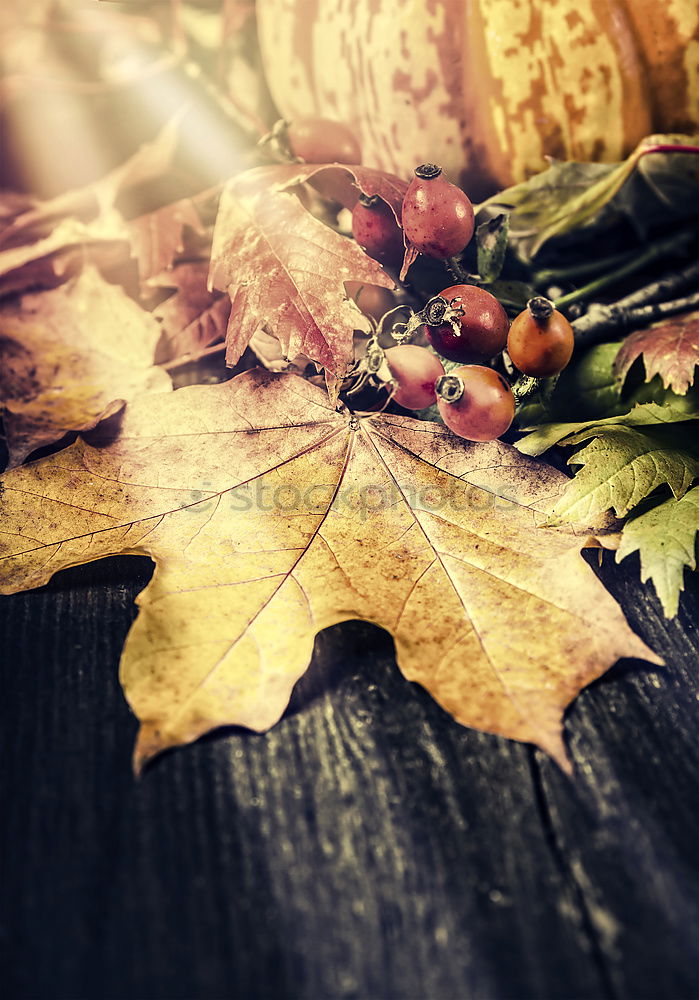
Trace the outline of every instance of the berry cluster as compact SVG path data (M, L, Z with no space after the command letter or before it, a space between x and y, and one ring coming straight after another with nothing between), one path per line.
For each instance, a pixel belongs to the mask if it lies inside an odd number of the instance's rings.
M509 428L515 414L515 398L508 380L492 366L506 350L513 365L524 375L541 378L557 375L570 361L574 344L572 326L547 298L536 296L511 323L504 308L494 296L476 284L458 283L445 288L399 329L392 329L399 346L382 351L376 337L372 338L353 391L386 368L393 387L392 399L406 409L422 409L436 403L445 424L458 435L473 441L495 440ZM459 258L474 234L474 209L467 195L443 176L440 166L428 163L418 166L404 196L399 222L386 202L376 196L360 196L352 213L352 234L365 253L389 269L398 270L408 251L451 263L459 274ZM312 162L359 162L360 152L350 131L339 123L311 119L295 123L281 123L271 136L284 146L286 155ZM347 289L361 310L378 322L391 307L390 292L369 286ZM418 333L434 350L402 342ZM447 374L438 356L461 365Z
M476 441L494 440L509 428L515 414L515 398L507 379L488 364L506 349L513 364L525 375L545 378L559 373L569 361L573 350L572 327L547 298L537 297L510 323L505 309L492 294L474 284L458 283L441 290L406 327L408 336L418 328L438 356L462 365L446 375L439 359L426 348L405 344L386 350L385 356L394 385L393 399L403 407L419 410L436 402L444 423L459 436ZM353 237L368 255L388 267L398 268L406 245L440 261L457 257L471 240L474 230L474 209L465 193L445 179L439 166L424 164L417 168L403 200L401 216L402 232L390 208L381 199L361 197L352 213Z

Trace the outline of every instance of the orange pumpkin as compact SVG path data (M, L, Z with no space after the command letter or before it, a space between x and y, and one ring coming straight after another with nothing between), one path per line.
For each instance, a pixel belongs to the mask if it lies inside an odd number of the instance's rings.
M273 96L284 117L317 115L344 120L354 127L362 144L364 163L407 176L419 162L438 162L475 197L520 180L545 167L544 155L565 159L614 161L623 157L646 133L694 130L699 124L699 6L696 0L332 0L257 0L258 29L266 75Z

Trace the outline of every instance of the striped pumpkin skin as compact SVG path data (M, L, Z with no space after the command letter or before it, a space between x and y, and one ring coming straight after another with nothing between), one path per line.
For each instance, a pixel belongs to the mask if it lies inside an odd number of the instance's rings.
M475 197L520 180L545 167L545 155L566 159L615 161L630 151L640 138L654 131L689 130L699 124L699 5L693 0L334 0L256 0L263 62L273 97L284 117L319 115L349 122L361 140L364 162L407 177L418 162L438 162Z
M626 5L647 70L654 130L660 132L695 132L699 126L699 2L695 0L626 0Z

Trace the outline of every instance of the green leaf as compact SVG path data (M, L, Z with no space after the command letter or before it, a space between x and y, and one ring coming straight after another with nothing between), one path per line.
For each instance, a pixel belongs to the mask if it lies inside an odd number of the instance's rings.
M551 403L553 410L573 412L581 419L587 419L614 414L621 405L621 390L620 381L614 371L614 362L622 341L614 343L605 343L594 346L565 369L559 379Z
M522 408L519 417L520 426L526 427L546 421L586 421L627 411L629 407L621 401L621 385L614 371L614 362L622 341L596 345L578 356L574 356L573 360L561 374L554 390L545 406L534 400Z
M573 359L560 376L553 392L545 405L535 398L521 409L518 420L519 426L528 429L535 425L552 422L584 422L628 413L635 404L655 403L671 407L675 414L686 414L673 419L692 419L695 412L699 411L699 386L691 388L684 397L664 388L659 377L634 385L631 378L625 388L615 372L615 361L623 340L594 346Z
M623 529L621 543L616 556L618 562L635 551L639 551L641 562L641 578L644 583L651 579L668 619L677 615L680 593L684 588L684 567L696 570L696 538L699 531L699 487L694 487L678 500L670 498L627 522Z
M621 224L628 229L629 224L642 240L656 227L678 221L685 224L699 206L699 155L675 152L651 152L656 146L673 145L696 146L697 137L684 135L652 135L643 140L625 161L615 165L572 162L563 163L555 162L545 171L520 184L505 190L484 203L480 208L491 213L511 210L510 241L523 261L530 263L549 242L576 235L577 240L595 238L612 231Z
M534 295L535 291L532 285L521 281L500 279L490 282L479 282L480 286L496 297L508 312L516 314L524 309L528 300Z
M586 430L595 431L611 426L640 426L673 423L699 419L699 411L688 413L669 405L663 406L653 403L635 405L629 412L595 420L551 423L538 426L528 435L516 442L515 446L521 453L531 456L539 456L549 448L556 444L568 445L574 442L566 440L573 435Z
M677 499L683 496L699 473L699 459L685 447L686 434L662 434L658 431L640 431L630 427L616 426L603 428L592 427L569 437L569 443L574 444L594 436L594 441L570 458L569 463L582 466L568 486L553 510L549 523L556 524L564 521L593 523L596 516L612 509L618 517L623 516L660 486L668 485Z
M536 254L535 248L541 237L542 232L557 219L566 215L567 208L599 181L604 181L616 168L611 164L573 162L553 162L548 168L524 182L504 190L481 204L479 212L497 213L510 210L510 241L524 262L530 262Z
M506 252L508 244L509 218L507 214L501 213L478 226L477 231L477 264L478 272L483 284L489 284L498 279L503 267Z

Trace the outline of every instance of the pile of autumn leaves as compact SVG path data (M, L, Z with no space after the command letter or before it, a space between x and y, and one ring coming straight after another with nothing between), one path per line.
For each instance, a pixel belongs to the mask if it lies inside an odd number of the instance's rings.
M3 363L0 384L4 429L11 467L76 431L88 431L140 394L170 389L170 370L178 380L199 378L195 365L185 365L225 341L227 366L261 363L275 371L287 367L284 358L309 359L322 367L332 392L355 361L357 334L369 335L370 324L348 296L344 282L393 287L393 279L353 243L307 211L309 191L320 205L312 185L350 207L359 192L380 197L398 217L406 184L399 179L364 167L329 168L294 164L256 168L231 180L218 203L215 190L126 221L114 206L126 193L165 174L178 138L174 122L125 164L92 186L37 205L19 196L6 196L2 208L5 224L0 247L0 280ZM551 517L589 523L608 509L623 519L618 557L640 551L643 580L651 578L668 617L676 615L685 567L695 568L695 538L699 525L699 489L693 483L699 468L691 442L699 405L693 384L699 356L699 314L688 314L589 349L567 368L546 405L527 403L517 418L520 427L530 432L515 444L523 454L538 456L554 445L577 448L570 460L575 476ZM496 282L488 286L497 294L515 287Z
M392 288L394 280L350 239L309 210L321 192L349 208L359 192L381 198L398 215L406 184L368 167L291 164L259 167L234 177L225 187L128 219L116 208L125 194L164 175L177 140L175 122L124 165L93 185L40 204L12 196L1 203L5 224L0 246L0 390L9 460L4 496L8 544L2 558L5 592L40 585L60 568L118 552L148 553L160 566L123 655L122 676L127 695L142 721L136 764L225 722L265 729L282 714L295 681L306 668L316 630L352 616L379 621L394 633L400 666L409 678L420 681L460 722L539 744L567 766L560 733L562 711L578 690L623 654L652 657L578 555L585 543L619 546L619 558L640 549L644 578L651 576L668 616L676 613L685 565L693 568L699 509L699 461L688 444L688 428L699 415L689 392L699 351L696 315L598 347L567 368L547 409L532 403L521 414L530 431L513 449L503 444L473 445L455 438L442 426L388 413L353 422L332 401L372 326L347 294L345 282ZM230 506L230 498L257 481L292 491L306 481L323 499L291 521L286 499L274 509ZM572 481L532 458L555 444L579 447L571 460L579 470ZM296 356L312 361L306 379L259 370ZM226 378L224 360L243 374L223 384L172 390L171 378L216 382ZM622 382L635 362L645 364L645 379L630 394ZM443 630L427 614L429 593L441 593ZM633 514L619 533L606 514ZM443 666L453 660L470 668L461 678ZM26 466L21 464L47 446L56 453ZM538 621L546 620L548 637L539 650ZM197 655L187 660L181 638L185 633ZM313 384L322 370L330 393ZM502 613L512 617L503 635ZM190 596L205 591L206 605Z

